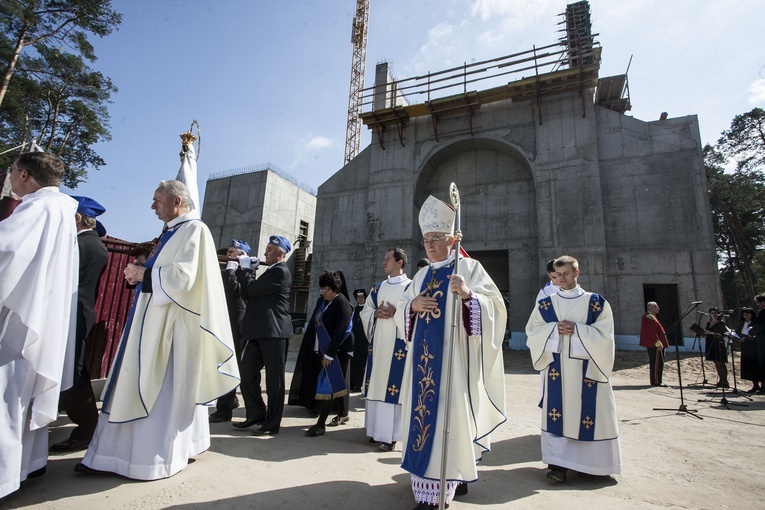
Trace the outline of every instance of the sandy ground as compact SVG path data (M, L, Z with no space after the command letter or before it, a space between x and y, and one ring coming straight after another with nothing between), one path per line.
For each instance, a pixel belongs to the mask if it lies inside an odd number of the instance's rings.
M505 351L508 420L493 436L493 452L486 454L479 470L479 482L471 485L469 494L453 502L452 510L482 507L527 509L566 508L628 509L665 508L711 509L730 508L765 508L765 478L761 472L765 450L765 396L726 395L730 406L721 405L721 392L711 395L713 386L700 387L703 380L698 354L682 356L683 397L689 413L682 412L674 352L670 354L664 378L669 388L649 388L646 352L619 352L613 379L619 413L624 474L604 479L570 474L567 484L557 485L545 479L539 443L538 375L532 370L527 352ZM351 421L319 438L305 438L302 433L313 421L302 408L287 407L280 435L264 439L232 428L228 423L211 425L212 447L180 473L166 480L140 483L115 476L79 475L72 470L84 453L50 456L47 475L23 483L21 489L0 502L0 508L71 509L236 509L321 508L405 509L414 507L407 474L400 469L400 451L384 453L368 444L363 428L363 398L353 394ZM70 425L64 416L51 429L51 443L67 438ZM717 380L711 363L706 365L706 376L713 385ZM244 409L235 410L235 421L243 417ZM744 380L738 387L749 390L750 384Z

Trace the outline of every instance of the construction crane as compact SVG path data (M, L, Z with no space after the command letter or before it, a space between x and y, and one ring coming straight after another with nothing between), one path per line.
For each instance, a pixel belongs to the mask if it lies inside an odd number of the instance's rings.
M348 164L360 151L362 123L359 116L362 107L365 70L369 12L369 0L356 0L356 12L353 21L351 41L353 45L353 56L352 61L347 125L345 149L344 164Z

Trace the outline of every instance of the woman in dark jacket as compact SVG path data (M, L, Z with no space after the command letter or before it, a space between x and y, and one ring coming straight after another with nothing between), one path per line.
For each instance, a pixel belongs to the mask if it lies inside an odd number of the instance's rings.
M761 390L760 382L764 380L765 376L759 362L759 358L757 342L753 335L753 328L755 320L755 314L754 310L750 308L745 308L741 314L741 326L737 329L737 333L741 340L741 362L740 367L741 379L750 380L753 384L752 388L746 393L755 393Z
M728 329L724 322L720 320L719 310L715 307L711 307L709 311L710 320L707 324L705 330L706 337L705 342L706 359L713 362L716 369L719 380L716 386L728 388L729 384L727 378L727 368L726 364L728 359L725 337L728 333Z
M353 338L351 334L353 307L341 292L342 280L338 274L325 272L319 278L320 289L323 300L313 318L315 333L314 350L320 352L322 365L316 387L316 399L321 402L320 413L317 423L308 429L305 434L308 438L325 434L326 421L334 404L338 410L338 415L331 420L330 427L348 422L348 408L345 398L348 393L346 382L350 356L353 351Z
M290 386L288 398L288 405L297 405L305 407L310 413L315 415L319 413L319 402L315 399L318 376L322 368L322 355L316 350L316 339L315 318L317 313L325 301L324 296L320 296L317 300L306 326L296 361ZM341 294L347 298L347 290L342 270L332 273L339 276L341 283ZM349 401L346 395L345 408L349 408Z

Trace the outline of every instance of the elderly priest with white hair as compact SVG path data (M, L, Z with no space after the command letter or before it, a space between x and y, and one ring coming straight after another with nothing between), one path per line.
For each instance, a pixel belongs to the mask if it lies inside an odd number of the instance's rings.
M455 266L454 209L430 195L420 209L419 220L424 246L432 265L421 268L397 303L395 318L409 348L402 385L403 435L402 467L411 474L412 489L419 509L437 508L439 501L445 413L448 405L450 412L446 471L445 504L452 500L459 484L463 493L467 491L466 483L478 480L476 463L491 446L490 433L506 420L502 343L506 319L506 310L500 291L478 261L460 256L459 274L453 274ZM447 402L447 377L450 352L454 352L451 400ZM458 323L454 329L451 325L454 305L459 306ZM455 337L452 351L452 330Z
M102 411L96 431L83 461L74 468L80 472L112 472L132 479L149 480L170 477L185 467L190 459L210 447L208 412L204 405L234 389L239 382L231 328L215 245L208 229L191 208L187 187L179 181L162 181L154 194L152 208L166 226L144 266L128 265L125 271L126 281L136 285L135 296L117 354L104 390Z

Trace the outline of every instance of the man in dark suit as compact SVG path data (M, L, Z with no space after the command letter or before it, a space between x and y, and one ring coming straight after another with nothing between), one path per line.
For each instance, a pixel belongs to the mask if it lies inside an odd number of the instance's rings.
M246 307L241 287L236 275L239 265L238 258L242 256L249 256L250 246L244 241L233 239L231 245L226 251L226 255L229 259L226 268L222 270L223 283L231 326L237 362L241 359L242 340L241 335L241 327ZM227 394L217 398L216 411L209 416L209 423L219 423L231 421L234 409L239 408L239 401L236 395L236 388ZM255 258L255 267L257 267L257 258Z
M88 372L84 365L85 342L96 322L95 306L99 281L108 261L108 250L100 238L106 233L104 227L95 218L105 212L105 208L92 198L73 196L79 205L75 216L78 230L77 241L79 252L79 276L75 346L75 369L72 387L60 394L60 407L64 410L71 421L77 425L73 430L67 440L51 445L51 451L62 452L81 450L87 448L95 430L98 418L96 400Z
M234 427L244 429L260 423L260 428L254 431L254 435L271 435L278 434L284 407L286 354L289 339L292 335L292 323L289 311L289 300L292 278L284 260L286 255L291 249L291 244L285 237L271 236L264 255L264 263L269 266L257 280L250 268L250 257L240 257L240 270L237 275L247 302L242 328L242 338L244 342L240 363L241 381L240 385L246 409L246 419L242 422L234 423ZM267 408L261 394L260 371L264 366L266 371L266 391L268 402Z

